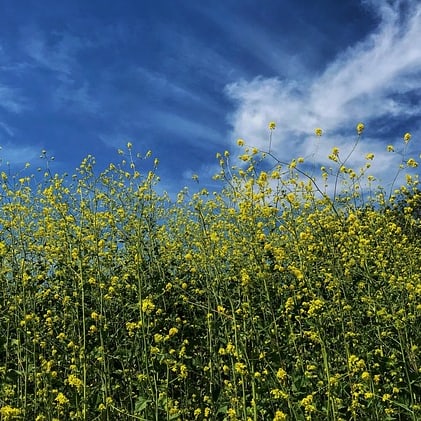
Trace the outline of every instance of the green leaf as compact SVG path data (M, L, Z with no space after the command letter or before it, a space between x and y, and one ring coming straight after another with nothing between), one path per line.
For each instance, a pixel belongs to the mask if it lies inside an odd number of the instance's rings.
M134 413L137 414L139 414L145 410L147 406L151 401L146 398L142 397L139 397L136 402L135 405Z

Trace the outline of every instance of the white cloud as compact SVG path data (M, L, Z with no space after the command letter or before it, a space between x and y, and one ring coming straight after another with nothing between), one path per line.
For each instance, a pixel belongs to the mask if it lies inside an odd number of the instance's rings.
M87 41L82 42L80 38L74 36L66 32L50 34L49 40L46 33L35 27L27 27L23 32L22 45L27 54L33 61L37 65L55 72L70 75L76 63L76 55L82 48L86 48Z
M20 113L25 107L24 101L19 93L14 89L0 84L0 107L10 112L16 113Z
M31 65L52 72L59 82L56 87L48 92L51 97L54 107L78 113L97 113L100 109L100 104L91 92L90 84L81 72L83 65L78 56L81 51L85 51L92 46L92 41L88 39L83 39L68 32L64 31L59 33L42 31L42 30L32 26L26 28L22 33L22 41L23 49L29 58Z
M19 146L8 144L1 148L1 163L10 163L13 165L18 165L23 164L27 162L32 162L40 155L40 150L32 146Z
M217 140L221 137L221 133L209 126L184 115L175 113L175 112L155 110L151 119L150 122L160 127L161 131L170 135L173 134L183 139L183 145L195 145L193 146L208 148L209 144L202 142L205 140L213 139ZM170 136L167 143L173 143Z
M78 86L70 80L60 86L56 90L52 99L54 106L59 109L70 111L77 114L84 113L96 114L101 108L99 103L94 96L90 94L89 84L85 81L80 85Z
M15 132L14 129L9 126L5 123L4 122L0 122L0 126L3 131L10 137L14 137L15 136Z
M251 145L267 150L269 136L267 127L268 121L275 121L279 124L273 135L273 152L285 161L298 156L311 156L315 163L322 164L333 146L337 146L346 153L355 138L355 125L362 120L368 128L373 120L383 119L386 123L390 117L406 118L420 116L419 93L421 89L421 50L418 43L421 38L421 3L408 0L385 2L381 0L369 0L364 3L378 15L379 23L372 33L337 56L334 61L328 64L323 73L300 81L258 77L250 81L240 81L226 86L227 94L235 101L236 109L232 117L232 140L242 137ZM400 157L386 153L386 141L392 144L392 140L365 138L363 135L359 148L348 163L360 166L366 153L373 152L376 156L372 171L386 182L392 176L391 165L399 165ZM314 128L321 126L327 133L321 139L318 153L314 156ZM419 127L407 128L415 135ZM396 142L402 142L401 133L395 137ZM418 104L410 101L409 97L418 99ZM342 133L350 133L348 137Z

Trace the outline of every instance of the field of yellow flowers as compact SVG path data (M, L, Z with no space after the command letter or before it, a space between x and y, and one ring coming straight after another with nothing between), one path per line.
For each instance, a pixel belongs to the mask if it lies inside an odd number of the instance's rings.
M421 226L419 216L421 198L416 177L406 176L407 183L389 194L379 187L374 189L368 170L373 156L366 156L367 165L357 172L349 168L336 147L329 156L331 164L316 178L306 173L302 157L283 164L271 153L249 147L240 139L241 154L238 166L232 166L229 153L218 154L221 189L217 192L182 190L175 201L157 192L156 162L148 155L135 157L130 143L120 162L97 174L93 156L86 157L73 177L54 175L47 169L44 177L1 175L0 246L0 419L38 421L79 420L143 420L147 421L184 420L292 420L421 420ZM412 159L402 163L401 171L418 164ZM360 141L363 125L358 124L356 142ZM361 188L363 178L370 188ZM270 122L270 135L276 126Z

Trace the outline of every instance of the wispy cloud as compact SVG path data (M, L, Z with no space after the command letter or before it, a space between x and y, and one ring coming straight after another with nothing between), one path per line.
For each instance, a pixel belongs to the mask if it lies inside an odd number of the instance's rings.
M75 65L75 55L83 46L82 40L75 36L69 33L64 31L60 33L47 33L36 27L31 26L26 28L22 34L22 48L32 60L34 64L43 68L56 72L69 75Z
M386 125L389 119L400 118L404 124L409 118L421 116L421 50L418 43L421 38L421 4L417 1L406 0L390 2L379 0L370 0L363 3L377 14L378 25L370 34L338 55L321 74L299 80L284 80L258 77L250 81L241 81L228 85L226 90L237 106L233 119L232 138L245 137L248 142L262 148L267 148L267 123L272 120L278 121L278 128L274 134L274 149L279 156L287 155L291 158L309 153L309 142L314 142L313 129L319 126L326 130L326 137L322 138L329 146L319 151L318 162L323 162L321 152L326 153L331 146L343 148L345 155L350 147L350 138L344 133L354 133L355 124L364 120L368 129L371 122L383 121ZM401 141L401 134L394 134L388 139L365 139L356 153L372 152L377 155L377 166L373 166L378 174L387 180L391 158L385 151L385 142ZM419 132L420 126L407 127L414 134ZM359 163L356 155L350 163Z
M11 163L11 165L21 165L27 162L34 162L39 155L40 151L36 147L30 146L19 146L8 143L1 148L0 166L1 165L7 164Z
M96 43L89 38L82 38L71 33L67 30L59 31L45 31L38 27L30 26L22 31L21 47L29 66L34 74L38 71L46 71L50 74L42 76L42 80L48 80L50 87L45 96L49 99L54 109L67 112L81 114L98 112L101 107L92 92L91 82L85 73L84 63L81 59L81 55L85 54Z
M15 132L14 129L9 126L3 122L0 122L0 126L3 131L10 137L14 137L15 136Z
M58 87L54 94L52 101L55 108L69 112L80 114L81 113L87 113L96 114L101 108L100 104L90 92L89 84L85 81L80 85L70 80Z
M19 113L26 107L25 102L20 93L15 89L8 86L2 85L0 83L0 107L7 111L15 113Z
M244 9L249 8L250 4L244 6L234 3L225 2L221 3L197 4L191 6L201 15L211 22L217 29L217 34L224 39L230 39L235 48L230 51L230 63L224 67L229 68L232 75L241 74L245 75L254 74L256 68L264 69L265 74L274 75L292 76L303 75L308 72L309 63L313 61L320 37L317 27L306 24L305 33L313 35L311 44L307 42L300 32L292 31L287 27L302 24L299 16L292 13L296 5L290 6L287 1L284 6L289 13L276 16L277 31L272 30L273 22L267 21L257 14L244 13ZM214 70L214 63L221 63L220 58L214 57L218 59L210 61L210 69Z
M210 144L203 143L204 140L211 141L214 145L221 139L222 133L206 124L187 116L168 111L155 111L154 113L153 120L154 124L159 125L160 121L165 122L165 125L160 128L163 134L167 134L171 136L171 132L179 139L183 139L183 145L193 145L198 148L208 149ZM170 139L168 143L173 143Z

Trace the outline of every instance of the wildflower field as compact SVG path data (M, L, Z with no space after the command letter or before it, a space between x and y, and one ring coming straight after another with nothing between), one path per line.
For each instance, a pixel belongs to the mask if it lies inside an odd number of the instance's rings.
M406 175L406 184L386 192L369 173L373 155L367 155L362 169L347 168L347 159L334 147L327 166L314 175L307 172L303 157L281 163L269 150L265 152L246 146L240 138L240 159L231 158L228 152L219 155L218 192L182 190L175 201L157 191L156 159L135 154L128 143L119 163L97 172L94 158L88 155L73 176L53 175L48 168L40 179L35 176L1 174L0 248L0 420L54 421L59 420L146 420L254 420L421 420L421 197L416 176ZM403 158L398 172L416 168L416 160ZM356 144L362 140L363 124L357 125ZM406 134L401 147L409 143L410 135ZM270 123L270 136L276 127Z

